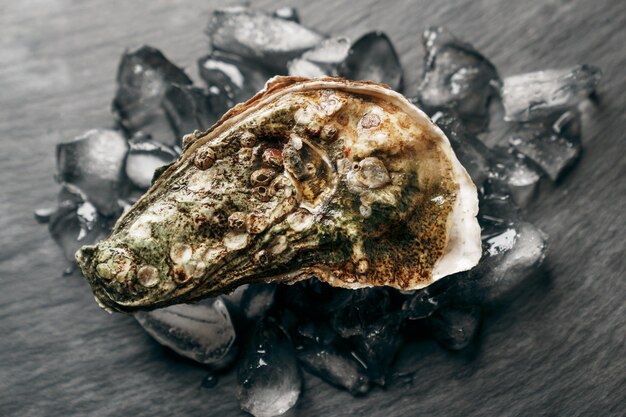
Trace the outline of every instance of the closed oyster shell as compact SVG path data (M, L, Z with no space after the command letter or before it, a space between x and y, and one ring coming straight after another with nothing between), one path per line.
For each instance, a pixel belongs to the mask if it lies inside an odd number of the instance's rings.
M118 221L109 238L93 246L82 247L76 258L98 301L108 309L126 311L149 309L226 293L243 284L257 282L295 282L312 276L338 287L353 288L389 286L402 290L420 289L445 276L472 268L480 259L481 247L476 187L456 157L446 136L426 115L398 93L381 84L330 78L275 77L253 98L234 107L206 132L186 136L184 153ZM137 278L138 271L147 266L155 267L150 287L143 286Z

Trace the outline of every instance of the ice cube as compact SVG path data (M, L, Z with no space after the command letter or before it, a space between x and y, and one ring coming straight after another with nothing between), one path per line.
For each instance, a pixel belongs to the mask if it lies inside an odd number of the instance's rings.
M48 224L49 231L53 239L62 249L65 257L69 262L74 263L74 255L81 246L91 244L102 238L106 233L106 224L104 220L92 204L87 201L84 194L77 188L70 184L63 184L59 194L59 203L57 208L50 216Z
M182 356L217 369L225 367L234 359L236 352L236 336L230 314L222 300L215 299L196 304L179 304L147 312L139 312L134 315L139 324L159 343L171 349Z
M319 34L293 21L271 16L263 12L241 7L234 7L214 11L206 30L214 49L232 53L261 63L280 74L286 73L286 66L288 61L297 57L307 50L312 48L324 38Z
M455 153L478 187L483 186L487 178L494 176L507 185L516 202L523 207L528 204L536 192L541 175L522 155L507 150L500 147L492 149L487 147L483 142L465 128L459 117L450 111L438 111L432 116L432 120L442 129L450 141Z
M273 11L272 16L280 18L286 20L295 22L300 24L300 19L296 8L292 7L281 7Z
M245 284L236 288L230 293L221 295L220 297L229 303L238 308L240 306L243 295L250 285L251 284Z
M274 303L276 288L276 284L251 284L244 290L241 298L240 307L248 320L257 320L263 318L268 310L271 308Z
M541 173L522 155L512 150L508 150L501 147L492 148L491 167L491 175L505 182L516 204L521 207L526 207L536 194L541 177Z
M209 88L216 87L224 91L229 100L229 107L248 99L262 89L267 81L273 74L253 61L241 57L237 55L220 51L213 51L212 53L203 57L198 60L198 64L199 74L206 83Z
M332 69L328 69L321 66L305 59L301 58L297 58L288 62L288 75L292 76L314 78L327 76L331 75Z
M468 172L475 184L480 187L488 177L490 172L490 165L491 151L483 142L467 130L459 118L449 111L439 111L432 116L432 120L440 127L449 139L457 157Z
M431 113L442 108L454 109L461 117L471 131L475 132L483 130L487 126L489 117L488 105L491 98L496 92L500 82L496 69L491 63L470 44L462 42L444 28L436 27L425 30L423 36L423 42L425 50L424 67L418 95L421 103L429 109Z
M474 292L480 295L481 300L486 303L493 304L501 303L513 295L523 284L530 277L539 270L545 258L547 247L547 236L535 226L526 222L520 221L513 225L502 227L500 232L495 232L484 237L483 243L484 251L483 257L477 266L470 271L470 280L473 281Z
M156 170L161 167L170 163L177 157L177 153L166 146L143 137L134 138L129 141L130 149L128 153L125 166L126 174L133 184L139 188L146 189L151 185L152 179Z
M553 181L557 181L579 158L582 148L579 135L580 116L578 112L569 111L555 118L549 118L540 122L521 124L509 137L508 142L516 151L526 156L540 167Z
M428 324L432 331L433 336L441 346L451 350L460 350L468 346L475 336L479 327L481 319L481 309L478 307L458 308L446 307L438 310L428 318Z
M387 35L381 32L376 31L365 34L355 42L351 46L347 57L339 70L339 75L352 80L366 80L386 84L396 91L402 91L403 85L403 72L399 58L391 41Z
M125 192L125 175L124 168L125 160L129 147L127 141L119 132L112 130L97 130L93 129L70 141L57 144L56 148L57 168L57 180L74 185L79 188L89 201L104 215L110 215L120 211L117 201Z
M49 222L51 217L57 209L54 207L43 207L45 208L36 209L34 212L34 216L37 222L41 224L44 224Z
M167 88L172 84L185 85L190 85L192 82L183 70L174 65L158 50L149 46L144 46L134 51L124 53L118 67L117 80L118 86L112 106L120 124L132 135L140 130L147 134L155 140L171 147L176 145L176 137L169 124L161 104Z
M276 416L284 413L296 404L301 391L301 376L294 349L288 337L280 327L271 319L264 319L258 323L248 346L238 364L237 376L239 385L238 398L242 409L256 417L263 417Z
M175 149L182 149L182 138L186 135L198 130L202 131L204 126L210 123L207 119L212 119L211 123L217 119L217 115L212 114L210 109L206 91L200 88L192 86L169 85L162 101L162 107L170 124L176 138L175 143Z
M520 218L520 212L518 207L510 194L508 186L505 182L496 177L491 177L485 184L484 191L479 201L479 211L478 218L482 231L481 235L483 239L490 233L486 229L507 227L515 224Z
M97 229L100 222L100 217L95 206L88 201L85 201L77 207L76 212L77 217L79 221L80 227L80 232L76 240L81 240L93 231Z
M528 73L506 77L503 82L502 93L502 99L505 112L505 121L529 121L539 119L550 115L556 112L567 110L576 106L583 100L594 92L602 76L601 70L595 66L587 65L579 65L572 68L554 69Z
M402 306L402 311L403 317L412 320L424 319L434 313L437 309L447 305L452 301L455 294L457 280L463 279L464 275L455 274L454 276L445 277L435 282L424 289L416 290L406 294L404 302Z
M313 342L324 345L329 345L335 342L338 336L326 323L321 321L317 322L316 321L306 320L304 323L297 327L297 336L301 339L309 342Z
M403 339L399 331L401 323L401 315L391 312L380 318L374 323L366 327L362 334L357 336L353 341L356 345L359 356L367 366L367 372L372 380L380 385L385 385L387 376L390 370L390 367L398 351L402 344Z
M339 68L348 56L350 49L350 40L345 37L334 37L324 40L314 48L306 52L300 57L293 60L288 63L288 74L292 76L312 77L329 76L337 76L339 72Z
M229 103L224 92L220 90L216 87L208 90L192 86L186 86L172 85L168 87L162 101L162 106L166 114L176 138L176 147L182 146L182 139L184 135L194 132L195 130L204 131L214 124L221 115L228 110Z
M343 306L345 300L351 297L351 290L332 287L328 284L313 278L312 279L304 280L291 285L280 285L277 294L277 302L291 310L298 316L312 318L327 319L337 306Z
M347 391L356 396L365 394L370 388L370 380L363 366L351 355L343 349L339 349L331 345L324 345L315 343L311 343L298 350L298 358L304 369L308 372L319 377L325 381L337 387L346 389Z
M334 305L331 305L332 312L330 324L334 331L342 337L346 338L358 335L362 335L366 332L366 328L375 322L390 311L390 297L386 288L378 287L366 288L350 290L343 290L341 299L337 298Z

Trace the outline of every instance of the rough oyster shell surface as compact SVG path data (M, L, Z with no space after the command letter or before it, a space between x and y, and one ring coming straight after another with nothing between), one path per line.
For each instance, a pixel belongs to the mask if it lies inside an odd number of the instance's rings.
M476 188L456 157L446 137L427 116L398 93L381 84L333 78L274 77L255 97L234 107L207 131L186 136L182 156L158 177L146 194L118 220L110 236L96 245L82 247L76 258L99 303L112 310L131 311L196 300L223 293L250 282L293 282L314 276L334 286L353 288L387 285L405 291L424 287L444 276L469 269L478 263L481 253L480 229L476 218L478 204Z

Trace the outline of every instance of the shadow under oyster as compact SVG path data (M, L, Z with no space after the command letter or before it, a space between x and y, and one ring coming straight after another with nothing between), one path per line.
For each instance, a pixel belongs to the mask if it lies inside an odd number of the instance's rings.
M326 78L275 77L252 99L231 109L209 131L186 136L183 155L158 177L144 196L118 220L110 236L96 245L83 247L76 255L79 266L92 287L99 304L116 312L149 309L226 293L243 284L255 282L294 282L314 276L336 287L355 288L386 285L403 290L420 289L442 277L474 267L481 256L480 228L476 219L478 204L476 188L456 157L447 138L429 118L398 93L381 84Z

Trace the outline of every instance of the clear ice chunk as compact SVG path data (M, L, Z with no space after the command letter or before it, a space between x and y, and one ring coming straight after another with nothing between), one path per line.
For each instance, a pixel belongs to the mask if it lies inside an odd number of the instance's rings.
M518 153L498 148L493 149L489 148L479 139L465 128L464 124L453 112L445 111L439 111L432 116L432 120L441 128L449 139L457 157L468 172L475 184L480 188L489 177L496 177L507 185L517 204L524 207L531 201L537 189L541 176L540 172L527 162L526 158Z
M129 146L125 138L118 131L102 129L104 130L90 130L78 137L70 141L57 144L56 148L57 170L56 177L58 181L71 184L79 188L89 201L104 215L112 215L120 210L117 200L125 193L125 179L124 165Z
M385 84L397 91L402 91L403 85L403 70L397 53L391 41L387 35L381 32L376 31L365 34L355 42L351 46L347 57L339 69L339 74L347 79L372 81Z
M286 73L287 62L299 56L304 52L318 44L323 38L320 34L293 21L271 16L263 12L243 7L235 7L217 10L213 13L206 30L214 49L232 53L255 61L279 73Z
M453 301L456 294L457 286L457 280L464 279L465 275L455 274L455 275L443 278L423 289L418 290L405 294L405 299L402 305L402 314L405 319L414 320L424 319L434 313L437 309L448 305Z
M171 349L178 354L187 358L217 369L225 367L234 359L236 352L236 335L230 314L223 301L219 299L215 299L196 304L179 304L147 312L139 312L134 315L139 324L159 343Z
M324 40L314 48L306 52L300 57L293 60L288 63L288 75L295 76L309 77L311 78L325 76L337 76L339 73L339 68L348 56L351 47L350 40L345 37L332 37Z
M389 294L385 288L377 287L379 288L366 288L350 290L343 290L341 299L336 299L335 304L331 306L332 310L330 325L337 334L344 338L366 334L367 328L390 311L390 298Z
M457 308L446 307L438 310L428 318L428 324L432 331L432 335L442 347L452 350L460 350L468 346L475 337L479 327L481 319L481 310L479 307Z
M250 285L251 284L245 284L235 288L231 293L221 295L220 298L221 298L230 304L238 308L239 308L243 297L243 295Z
M493 179L487 188L486 194L480 202L479 220L483 245L483 255L478 265L463 276L455 280L455 287L451 292L456 303L469 304L499 304L515 294L527 280L538 272L545 258L547 247L547 236L535 226L520 219L518 207L513 203L511 195L506 194L509 188Z
M281 7L274 10L271 16L294 22L300 23L300 19L296 8L292 7Z
M120 124L132 135L140 130L155 140L171 147L176 145L176 137L169 124L161 104L166 91L171 84L186 85L192 85L191 81L184 71L172 63L158 50L149 46L144 46L132 52L125 52L119 64L117 76L117 90L112 105L113 109Z
M213 51L211 54L201 57L198 61L199 74L209 88L218 88L224 92L229 99L228 104L230 108L235 104L245 101L262 89L267 81L273 74L253 61L234 54L220 51Z
M277 302L286 307L300 317L306 317L310 319L316 319L327 320L334 312L338 308L345 305L346 300L350 299L352 290L337 288L329 285L314 278L300 281L290 285L280 285L277 294Z
M519 289L528 278L538 271L545 258L547 247L547 237L543 232L533 225L522 220L511 226L501 226L500 231L486 235L483 240L484 255L479 264L470 272L477 294L481 294L482 301L489 304L498 304L510 297Z
M69 262L74 263L74 255L81 246L92 244L104 236L106 232L106 224L104 220L93 205L87 200L85 194L78 188L70 184L63 184L58 196L58 207L50 216L48 223L48 227L52 238L62 249L65 257Z
M573 166L580 156L582 147L579 134L580 130L580 114L576 111L568 111L555 118L548 118L540 122L520 124L516 130L510 134L508 139L509 145L535 163L549 176L552 181L558 181L568 169Z
M541 173L534 167L534 164L528 162L527 158L516 152L498 147L492 149L491 168L491 175L506 183L511 195L518 206L523 208L527 206L536 194L541 177Z
M240 307L248 320L257 320L263 318L274 303L276 288L276 284L271 284L262 283L258 284L251 284L243 291L240 303Z
M296 328L297 335L301 340L310 341L323 345L329 345L335 342L338 336L325 322L307 320Z
M491 151L482 141L468 131L463 124L460 119L450 112L439 111L432 116L432 120L439 126L449 139L457 157L468 172L474 183L479 187L483 184L490 174L490 163Z
M177 153L166 146L143 137L134 138L129 141L130 149L127 156L125 167L126 175L135 186L141 189L147 189L151 184L155 171L159 168L170 163L177 157Z
M520 211L510 194L507 184L496 177L491 177L485 185L483 194L479 200L479 210L478 219L481 226L482 232L481 236L484 237L490 233L485 230L490 230L495 227L500 228L507 226L513 225L520 220Z
M368 326L362 334L356 337L354 341L359 358L366 364L368 373L372 381L383 386L386 384L387 377L391 369L391 365L395 357L403 342L403 338L399 332L401 323L401 315L391 312L382 317L372 324Z
M544 118L556 112L567 110L574 107L587 97L593 94L602 77L602 73L599 68L589 65L579 65L572 68L546 70L505 77L501 94L505 112L504 119L508 121L518 121L523 122Z
M95 206L88 201L85 201L77 207L76 212L79 221L80 227L80 232L77 238L80 241L92 231L97 229L97 226L100 221L99 214Z
M421 104L432 112L444 108L456 110L471 131L475 132L483 130L487 126L489 117L488 106L491 97L495 95L500 82L495 66L490 62L471 45L461 41L444 28L436 27L425 30L423 36L423 42L425 50L424 67L418 95Z
M256 417L263 417L276 416L284 413L296 404L301 391L301 376L294 349L289 338L281 328L271 319L266 319L259 322L242 357L238 362L237 376L239 387L237 395L242 409Z
M82 231L80 222L76 213L76 209L65 207L61 207L51 217L49 224L49 231L52 238L62 249L65 257L68 261L73 262L76 251L85 244L89 244L89 240L93 241L93 239L83 239L79 242L78 237Z
M228 110L230 102L227 101L225 93L216 87L207 90L192 86L171 85L168 88L162 100L162 106L170 123L176 139L175 142L177 147L182 147L182 139L184 135L189 134L197 130L204 131L214 124L220 116Z
M49 222L51 217L57 209L54 207L43 207L45 208L40 208L35 210L34 212L34 216L37 222L41 224L44 224Z
M354 396L362 395L368 392L370 388L370 379L365 369L357 359L343 349L339 349L331 345L327 345L311 343L298 350L298 358L304 369L308 372L319 377L323 380L334 386L345 389Z

